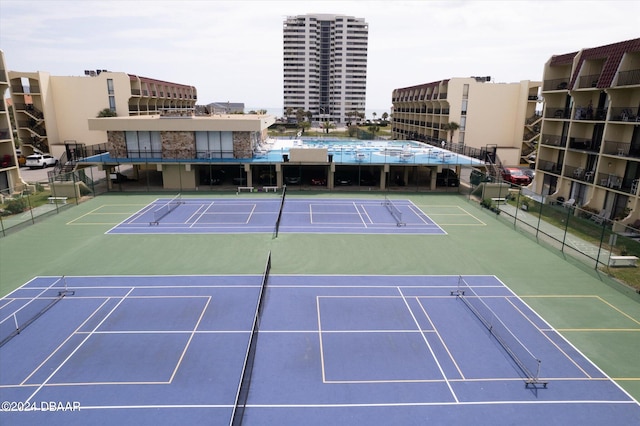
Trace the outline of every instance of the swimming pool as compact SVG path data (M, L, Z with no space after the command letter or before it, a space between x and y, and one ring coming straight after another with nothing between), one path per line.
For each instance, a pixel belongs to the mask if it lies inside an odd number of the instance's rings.
M439 165L483 165L482 161L444 149L416 141L398 140L376 140L370 141L327 138L299 138L295 139L270 139L262 146L254 152L253 162L283 162L283 156L288 155L292 148L303 149L326 149L333 162L349 164L383 164L387 163L400 164Z

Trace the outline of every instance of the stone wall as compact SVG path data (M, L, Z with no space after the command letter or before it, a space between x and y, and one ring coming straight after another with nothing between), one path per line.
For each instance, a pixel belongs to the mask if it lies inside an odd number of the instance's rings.
M252 158L253 154L253 149L251 139L251 132L233 132L233 140L234 154L234 158Z
M195 146L195 133L191 131L161 131L162 151L162 158L167 158L192 159L196 157Z
M107 131L107 148L112 158L126 158L127 156L125 133L124 131Z

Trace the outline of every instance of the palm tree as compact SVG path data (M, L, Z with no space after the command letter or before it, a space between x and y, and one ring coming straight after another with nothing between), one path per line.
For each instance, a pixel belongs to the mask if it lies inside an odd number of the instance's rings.
M311 127L311 123L308 121L304 121L300 123L298 123L298 127L302 130L302 134L305 134L305 130L307 130Z
M444 125L442 129L449 133L449 140L452 145L453 142L453 138L455 131L459 129L460 125L456 122L452 121Z
M385 111L382 115L382 119L385 121L387 121L387 120L389 116L390 115L386 112Z
M373 119L375 121L377 114L378 113L374 112L372 113Z
M329 131L329 130L335 127L330 121L324 121L322 125L322 130L323 128L328 135Z

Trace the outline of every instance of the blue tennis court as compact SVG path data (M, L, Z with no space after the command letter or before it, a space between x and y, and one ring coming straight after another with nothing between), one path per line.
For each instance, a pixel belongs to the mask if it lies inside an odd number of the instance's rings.
M146 206L111 229L107 233L111 234L206 233L273 233L276 224L279 220L279 233L344 233L367 234L445 234L447 233L418 207L409 200L369 199L326 199L314 198L310 199L289 197L283 204L279 197L269 198L183 198L178 202L171 199L159 199Z
M339 425L368 424L557 424L639 424L640 405L546 323L495 276L389 276L271 275L263 294L262 275L199 276L92 276L35 278L0 301L0 340L10 335L15 324L22 324L42 310L47 311L0 347L0 387L3 402L2 424L21 425L45 424L52 425L120 424L153 425L198 424L231 425L249 341L256 335L255 355L242 422L246 425L272 424ZM489 309L484 318L494 314L517 339L506 343L516 354L515 358L472 310ZM528 375L518 361L531 366L523 347L541 361L536 383L528 385ZM262 294L262 315L256 316L256 306ZM259 331L252 334L254 318L259 318Z

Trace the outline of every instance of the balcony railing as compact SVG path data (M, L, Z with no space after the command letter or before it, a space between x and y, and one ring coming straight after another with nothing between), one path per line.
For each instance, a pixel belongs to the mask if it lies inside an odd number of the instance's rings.
M607 108L599 108L595 109L587 107L576 107L575 110L574 117L573 115L574 120L600 121L605 121L607 114Z
M12 138L11 137L11 131L7 128L3 129L0 129L0 140L4 140Z
M571 110L568 108L559 108L547 107L545 111L545 118L566 119L570 117Z
M604 145L603 154L619 156L626 157L635 157L640 156L640 152L636 151L632 152L630 143L623 142L617 141L605 140Z
M640 122L640 116L638 113L638 107L614 107L610 108L611 111L609 121L631 122Z
M593 141L593 139L584 138L580 138L570 137L569 140L569 148L578 150L595 152L599 152L601 144L601 141Z
M567 177L584 182L593 183L594 181L595 173L592 171L587 171L582 167L577 167L573 166L565 165L563 176Z
M561 175L560 174L562 168L562 165L555 162L548 161L539 159L537 162L537 168L542 171L552 173L557 175Z
M640 84L640 69L634 69L636 70L622 71L619 72L616 86L636 85Z
M597 85L598 81L600 77L600 74L593 74L591 75L581 76L578 81L578 88L595 88Z
M540 143L543 145L553 146L560 147L565 147L566 145L566 137L564 137L557 135L544 134L541 138Z
M543 91L564 90L568 89L569 80L568 76L567 78L561 78L557 79L545 80L543 84Z

